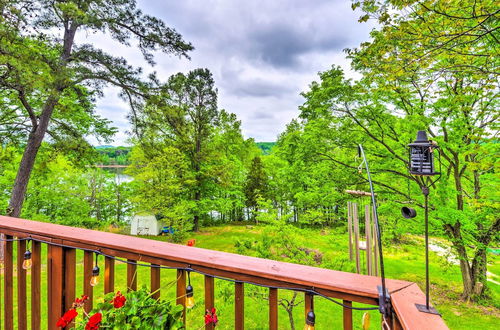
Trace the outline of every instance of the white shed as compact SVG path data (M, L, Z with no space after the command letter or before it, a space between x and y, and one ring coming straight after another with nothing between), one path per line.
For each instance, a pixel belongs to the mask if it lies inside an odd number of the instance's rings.
M162 221L157 220L155 216L150 214L145 214L143 215L134 215L131 222L131 235L159 235L162 231L164 225Z

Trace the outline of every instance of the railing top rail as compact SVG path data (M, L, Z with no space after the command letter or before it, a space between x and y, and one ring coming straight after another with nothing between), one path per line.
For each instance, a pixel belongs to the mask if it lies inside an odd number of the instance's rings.
M404 329L430 329L435 330L448 329L440 315L420 312L415 306L416 303L424 305L426 300L424 293L420 289L414 282L413 284L403 290L396 292L391 295L391 299L393 307L400 323Z
M187 266L196 269L197 265L207 269L224 270L233 273L241 273L257 277L291 283L295 283L303 286L347 293L362 296L374 298L378 297L377 287L380 283L379 278L375 277L289 263L199 248L146 239L142 238L67 226L0 216L0 229L9 230L27 234L42 236L54 239L63 240L64 244L71 245L72 241L80 246L84 245L90 248L106 248L183 263ZM397 291L411 284L410 282L395 280L390 280L388 286L390 292Z
M279 283L285 286L293 287L310 288L327 294L338 293L359 302L377 304L378 295L377 286L381 283L378 277L356 274L271 260L187 246L123 235L15 218L0 215L0 231L19 237L42 237L48 240L61 242L65 245L77 248L100 249L118 251L117 256L124 253L158 259L158 265L164 261L172 261L186 268L199 269L207 273L260 284L272 284ZM406 306L407 302L403 304L402 299L411 299L415 292L421 292L414 283L397 280L387 280L387 286L390 293L398 298L397 303ZM433 315L424 313L416 314L411 318L420 318L419 322L436 324L438 330L441 323L445 327L444 322L440 319L435 321ZM413 292L406 296L401 294L411 287ZM410 320L404 322L411 324Z

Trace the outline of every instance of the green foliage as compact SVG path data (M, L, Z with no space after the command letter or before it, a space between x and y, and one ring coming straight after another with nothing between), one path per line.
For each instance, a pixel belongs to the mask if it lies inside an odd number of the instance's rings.
M255 212L257 208L259 199L264 199L267 197L268 191L267 183L268 179L266 174L260 157L255 157L252 161L246 180L244 187L245 200L246 206L250 208Z
M97 304L90 314L98 313L102 313L102 319L101 328L126 329L170 329L174 330L183 328L182 316L183 308L181 305L175 305L171 302L154 299L145 286L137 291L130 291L125 294L126 301L123 307L115 308L111 302L116 293L109 293L104 296L104 301ZM85 324L77 324L75 329L85 329Z
M256 142L257 147L260 149L263 155L268 155L270 154L272 149L276 144L276 142Z
M197 69L185 75L181 73L172 76L143 110L140 127L141 135L132 153L132 169L128 172L136 178L138 190L134 201L139 209L160 213L182 229L191 226L196 231L201 221L209 222L214 215L222 220L241 218L244 205L243 185L249 161L258 151L252 139L246 140L242 137L240 124L235 115L217 108L217 93L211 73L205 69Z
M130 184L116 181L116 176L101 169L79 168L70 161L68 156L55 152L51 147L43 145L33 172L33 178L30 182L22 215L23 218L53 222L68 225L90 228L102 227L110 224L121 225L130 217L131 206L130 201L131 193ZM9 192L13 184L17 169L18 162L21 157L21 150L12 147L0 148L0 188L3 193L0 197L0 207L5 211L10 196Z
M153 73L146 82L142 77L142 69L131 67L124 58L108 54L92 45L78 42L85 33L106 33L117 42L130 47L133 40L150 66L154 64L154 51L188 57L187 52L193 49L192 45L183 41L181 35L157 18L143 13L137 6L136 1L95 0L89 1L70 1L58 2L47 5L46 1L20 1L5 0L1 5L2 16L0 20L0 65L1 69L0 94L2 113L0 117L0 144L11 143L24 146L24 152L12 190L8 213L13 216L20 216L30 177L39 149L47 134L51 136L48 142L58 151L64 151L76 161L82 162L94 151L86 140L87 136L93 136L108 143L117 129L110 127L110 121L99 116L95 111L96 98L102 96L103 86L115 86L121 90L121 95L129 104L132 109L139 107L147 96L148 90L158 82Z
M98 152L100 156L99 163L103 165L129 165L131 161L130 162L130 157L131 147L126 147L118 146L120 147L106 146L100 146L95 148Z

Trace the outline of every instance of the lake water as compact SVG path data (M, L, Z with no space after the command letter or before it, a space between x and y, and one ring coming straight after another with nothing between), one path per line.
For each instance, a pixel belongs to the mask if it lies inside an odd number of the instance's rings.
M107 172L115 175L115 182L118 184L125 183L133 181L133 177L130 176L124 173L125 169L126 168L120 167L115 167L109 166L111 167L102 166L101 168Z

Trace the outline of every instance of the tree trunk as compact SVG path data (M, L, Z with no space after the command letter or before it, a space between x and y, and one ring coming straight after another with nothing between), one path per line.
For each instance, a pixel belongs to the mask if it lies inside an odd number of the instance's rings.
M13 217L19 217L20 215L30 177L36 158L39 149L43 140L48 127L53 110L59 99L59 96L50 96L46 103L38 124L36 127L33 127L28 139L19 168L18 169L13 187L7 214Z
M61 93L66 87L65 77L61 77L60 81L54 86L54 89L44 104L41 114L38 121L34 114L30 114L33 124L21 162L17 172L7 212L7 215L14 217L19 217L20 215L30 177L36 158L37 154L48 128L53 111L59 100ZM78 25L74 24L69 25L69 21L64 23L68 23L64 33L62 52L60 58L60 69L65 68L70 57L75 35Z
M193 231L198 232L199 230L199 214L195 214L194 219L194 224ZM197 207L201 198L201 194L199 190L198 189L195 193L195 197L194 199L196 203ZM198 212L198 209L195 211Z

